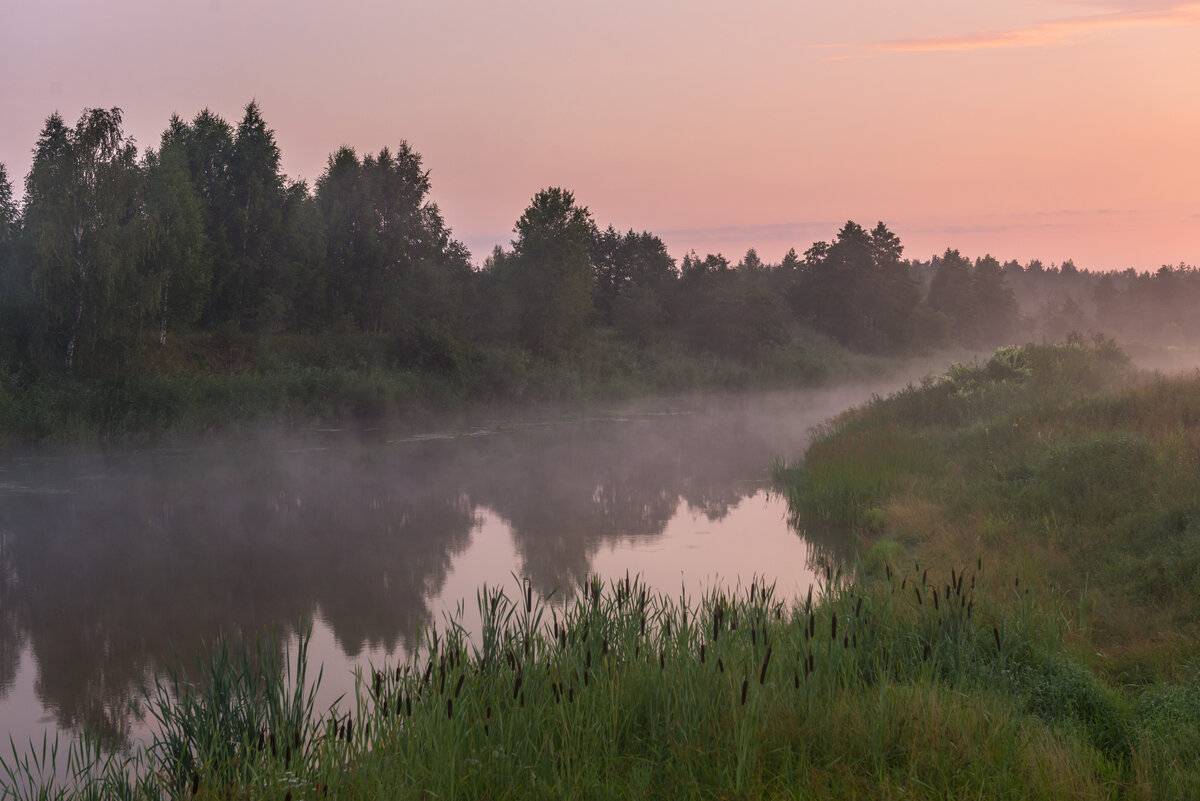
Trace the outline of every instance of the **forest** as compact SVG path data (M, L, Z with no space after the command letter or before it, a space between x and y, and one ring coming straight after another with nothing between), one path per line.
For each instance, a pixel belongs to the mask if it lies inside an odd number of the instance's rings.
M1164 266L1154 272L1099 273L1075 266L970 258L951 248L928 260L906 259L900 238L881 221L871 228L849 221L830 238L766 264L752 248L735 263L722 254L687 253L678 263L655 233L602 227L569 190L552 187L538 191L514 226L512 242L477 261L455 237L430 195L430 173L407 142L364 156L347 146L332 154L313 187L282 174L280 148L257 103L251 101L235 126L206 108L188 121L173 115L156 146L140 151L123 130L121 109L87 109L72 126L56 112L47 119L34 148L22 199L0 163L0 381L8 394L51 381L58 387L165 371L223 373L247 367L247 354L287 350L290 359L318 362L316 341L340 342L337 359L425 376L454 376L488 361L500 373L511 363L555 364L577 359L597 341L616 341L633 353L664 343L683 352L755 364L798 343L827 342L851 352L888 357L950 346L981 349L1021 340L1056 341L1075 331L1178 346L1197 339L1200 274L1192 265Z

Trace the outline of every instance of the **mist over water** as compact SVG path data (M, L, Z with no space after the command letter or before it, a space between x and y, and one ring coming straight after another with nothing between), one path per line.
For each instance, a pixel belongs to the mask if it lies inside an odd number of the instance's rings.
M642 574L651 587L676 594L763 576L792 598L807 591L815 559L846 555L845 537L813 526L797 533L788 524L784 500L769 494L769 466L774 458L796 459L803 452L811 427L886 386L858 386L843 389L650 402L572 415L559 412L526 413L416 431L315 431L283 437L261 434L193 448L65 456L21 456L0 460L0 738L40 738L45 729L74 729L86 721L115 736L138 733L129 711L140 701L142 683L177 658L191 666L199 649L223 633L268 637L280 648L303 626L313 625L312 658L324 664L322 704L352 689L351 666L400 657L462 601L472 620L476 590L485 583L515 590L514 576L528 577L537 593L566 601L586 575Z

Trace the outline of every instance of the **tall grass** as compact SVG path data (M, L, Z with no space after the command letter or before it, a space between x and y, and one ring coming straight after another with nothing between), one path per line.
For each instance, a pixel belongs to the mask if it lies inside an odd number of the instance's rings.
M123 798L289 798L761 797L848 798L863 797L1105 798L1113 787L1133 787L1142 754L1178 754L1143 718L1169 722L1190 709L1191 697L1142 708L1125 703L1062 651L1062 625L1027 593L979 563L938 573L915 563L902 572L889 562L879 580L854 579L827 565L817 592L799 603L786 604L762 581L689 599L650 592L636 579L587 582L569 605L551 605L524 583L514 595L486 587L478 595L482 628L469 634L454 616L399 663L363 667L354 696L318 715L305 682L303 645L289 676L263 651L218 643L192 683L168 674L149 695L158 730L154 744L124 762L95 762L63 783L45 782L46 761L6 760L3 798L86 797L96 786ZM983 587L997 582L1011 586L1012 604L994 605Z
M825 516L848 524L865 549L864 563L877 575L880 560L917 557L936 565L958 564L976 556L1045 590L1039 616L1061 623L1064 642L1006 674L1028 710L1040 718L1075 729L1118 770L1111 784L1136 797L1195 797L1200 746L1192 740L1198 718L1189 718L1200 682L1200 396L1197 376L1136 375L1110 340L1004 349L983 364L964 366L846 414L821 433L800 464L776 466L775 475L797 517ZM1011 611L1015 598L992 587L989 604ZM1165 734L1178 724L1179 735Z

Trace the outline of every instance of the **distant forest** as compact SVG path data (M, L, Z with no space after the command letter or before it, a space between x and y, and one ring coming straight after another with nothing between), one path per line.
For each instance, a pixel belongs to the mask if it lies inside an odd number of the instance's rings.
M9 378L56 374L98 378L146 369L180 340L219 351L249 337L335 335L382 343L392 366L419 371L451 371L482 348L507 348L535 359L568 360L593 337L610 337L638 347L666 339L687 348L750 361L815 331L856 352L900 355L948 345L982 348L1018 340L1058 340L1073 332L1103 332L1124 340L1180 345L1200 339L1200 275L1191 265L1164 266L1155 272L1094 273L1066 261L1058 266L966 257L951 248L929 261L904 259L902 242L882 221L870 229L849 221L832 237L770 265L750 249L736 264L720 254L687 254L678 264L654 233L602 229L569 190L549 188L537 193L515 225L510 249L497 248L477 266L429 199L430 179L420 156L406 143L368 155L345 146L332 155L314 187L282 175L276 137L253 101L235 126L206 109L189 121L172 116L157 147L140 152L123 130L120 109L87 109L73 126L52 114L37 140L21 204L0 164L0 364Z

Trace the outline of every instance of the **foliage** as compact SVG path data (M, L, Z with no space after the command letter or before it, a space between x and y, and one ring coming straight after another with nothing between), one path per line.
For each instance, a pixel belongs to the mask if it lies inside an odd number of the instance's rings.
M358 797L436 795L440 797L772 797L781 792L799 798L914 797L1099 798L1136 784L1137 772L1184 756L1167 727L1196 706L1189 693L1163 688L1131 704L1107 689L1061 649L1062 628L1029 595L1013 606L988 602L992 568L983 563L942 575L916 565L901 573L888 560L876 581L849 581L831 565L820 565L821 583L806 601L789 606L758 580L732 591L716 587L697 600L650 593L636 579L586 580L566 602L538 596L526 581L513 596L487 586L478 591L479 630L468 635L459 609L398 664L370 665L358 672L357 692L317 717L305 671L304 636L290 672L257 649L218 643L191 685L161 677L149 697L151 712L162 724L151 747L114 766L97 755L68 783L19 758L2 760L14 799L43 790L46 797L81 798L104 783L123 797ZM1179 762L1164 783L1182 787L1196 780L1196 765Z

